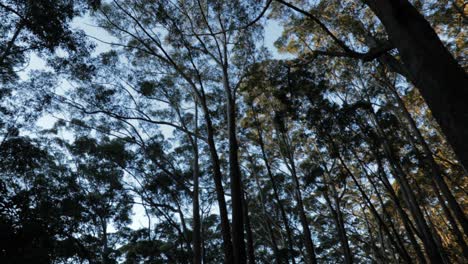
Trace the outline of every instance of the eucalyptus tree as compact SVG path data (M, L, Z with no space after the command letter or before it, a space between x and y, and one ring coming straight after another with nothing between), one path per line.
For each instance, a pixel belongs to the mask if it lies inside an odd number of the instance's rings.
M464 243L460 241L461 234L456 232L457 224L444 209L445 201L438 198L430 181L422 180L419 168L424 168L425 161L419 156L413 156L418 150L409 137L405 125L396 119L392 109L397 109L394 100L388 97L388 91L379 86L372 86L373 80L361 81L369 69L358 65L350 65L338 72L341 79L324 81L323 76L308 75L307 72L329 67L318 57L314 62L305 63L300 60L283 64L273 61L271 68L260 64L258 74L263 77L255 80L250 87L250 94L255 96L259 91L253 88L261 86L259 79L265 81L278 77L275 73L281 66L288 70L280 80L271 91L270 99L262 103L266 105L274 101L281 102L282 107L276 106L276 110L281 109L282 116L289 112L292 118L286 124L293 126L292 122L299 122L308 132L302 143L316 145L316 150L308 148L312 162L304 167L320 167L318 179L326 181L324 188L332 188L335 183L329 181L330 170L327 166L335 167L339 186L352 186L353 198L358 200L363 209L370 209L372 221L366 216L345 229L346 234L362 220L363 226L375 225L380 226L382 239L390 246L380 245L380 249L375 248L365 253L370 255L375 254L375 259L385 259L385 251L392 252L394 258L410 262L414 253L420 263L435 262L436 256L442 261L448 261L447 251L453 260L459 260L458 252L463 253ZM428 206L433 206L437 198L440 212L445 214L447 220L453 224L454 241L458 241L457 249L451 249L446 243L441 241L441 236L445 236L434 223L436 217L428 212ZM377 111L377 117L370 119L368 111ZM399 221L391 216L392 209L400 216ZM342 249L346 253L346 239L341 239ZM352 234L351 244L360 245L355 240L356 236ZM381 146L382 142L387 142L387 151ZM356 219L356 214L350 211L351 218ZM268 113L272 120L275 110ZM420 240L426 250L422 252ZM425 171L423 175L430 175L430 171ZM339 229L339 221L335 221Z
M364 5L334 1L303 1L296 3L278 0L279 4L305 18L299 18L290 12L285 12L285 22L288 26L286 36L292 40L287 46L293 49L298 49L315 56L348 57L366 62L377 59L393 71L402 75L410 82L418 88L463 166L467 166L467 149L465 124L467 123L464 102L458 99L467 96L466 89L468 78L466 72L450 52L454 52L458 55L461 49L466 45L463 41L464 33L459 34L466 17L459 10L459 3L446 1L437 2L407 1L362 1ZM444 32L453 37L450 41L457 40L455 45L448 45L441 42L441 37L445 38ZM442 22L441 16L453 18L453 23ZM345 37L337 36L336 31L347 33ZM428 9L435 10L434 12L424 12ZM398 51L396 55L394 49Z
M268 62L259 63L253 71L251 79L247 82L243 88L251 108L255 106L255 113L251 112L249 114L254 115L254 126L257 126L258 140L260 147L269 175L271 174L263 143L264 139L261 130L265 130L259 123L258 112L262 114L262 124L266 123L273 128L272 140L276 150L275 151L282 161L292 180L293 194L302 230L303 241L306 253L304 258L307 263L313 263L317 262L314 244L310 228L310 221L308 218L304 203L304 191L302 186L306 185L307 180L300 178L299 164L303 158L303 151L301 146L305 137L305 131L298 127L289 114L292 110L292 105L286 102L291 95L297 88L306 89L316 85L314 78L309 72L299 70L295 71L286 63L278 61L266 61ZM278 204L281 210L282 204L278 197ZM275 178L270 179L274 185ZM287 229L287 220L284 220ZM277 197L277 190L274 190ZM289 242L291 248L292 241Z
M34 53L41 55L46 59L52 53L59 48L63 51L69 51L73 52L83 47L83 34L72 30L70 26L71 20L75 17L83 14L88 10L97 8L100 1L52 1L48 0L30 1L4 0L0 2L0 15L1 19L0 34L0 42L2 47L0 50L0 80L3 82L16 79L18 69L29 63L30 55Z
M404 135L411 144L416 156L424 166L420 170L427 175L431 175L430 179L433 192L428 192L427 196L435 196L444 213L445 218L450 222L451 230L460 246L464 255L467 251L463 236L458 226L459 223L463 230L466 224L466 218L454 194L451 190L447 182L443 177L443 170L441 165L437 163L427 141L423 136L414 119L409 112L403 100L398 93L396 88L389 79L385 72L381 72L383 79L380 83L383 84L384 91L388 90L389 104L394 104L393 110L398 119L401 124L401 128L405 131ZM421 145L422 151L417 147Z
M452 92L462 97L465 93L454 84L445 92L439 91L442 84L465 78L448 50L464 65L466 19L461 1L364 1L360 4L340 1L243 1L179 0L97 1L24 1L0 0L1 59L0 120L0 260L4 262L171 263L411 263L464 263L467 259L465 202L467 184L460 142L453 152L444 138L443 131L452 145L458 136L436 126L441 117L440 102L453 101ZM270 9L268 19L280 19L284 32L276 43L280 52L289 52L298 58L274 61L262 47L262 19ZM72 18L85 13L91 5L93 9L90 19L110 35L92 37L110 48L98 54L94 44L69 26ZM18 80L16 73L32 53L38 54L51 66L43 71L33 71L25 80ZM43 113L58 120L53 126L42 130L34 124ZM446 113L456 125L460 113L455 105L455 112ZM434 91L440 101L431 97L427 91ZM432 50L434 57L420 57ZM443 66L447 71L431 72ZM427 21L437 30L437 36Z
M250 156L248 159L251 173L255 175L255 182L257 186L260 200L263 206L267 199L275 201L269 207L276 207L280 212L280 218L286 232L287 239L280 244L283 246L275 246L274 229L269 230L272 244L278 263L283 257L284 253L292 263L295 263L295 258L296 254L294 248L293 232L292 232L288 215L287 201L283 200L282 195L282 189L286 189L287 181L280 180L284 177L277 174L274 167L277 164L274 144L271 144L272 131L266 128L272 123L268 118L268 114L264 113L264 108L260 107L263 97L258 96L258 93L252 93L254 86L249 84L250 80L247 84L242 86L242 93L244 93L244 99L246 106L245 116L241 122L244 131L245 137L244 141L252 143L250 147L244 146L245 150ZM261 172L257 170L263 170L267 177L269 185L262 187L258 175ZM252 73L251 79L254 83L258 81L256 73ZM259 159L263 162L264 170L258 163L255 159ZM255 151L252 146L259 148L258 154L254 156ZM268 211L268 208L263 208L265 215ZM272 191L272 196L267 195ZM262 188L266 189L264 194ZM244 89L249 89L247 93Z
M185 213L187 206L186 202L192 194L189 173L195 169L189 164L196 162L187 151L192 154L198 151L194 146L200 136L193 131L190 96L183 96L180 89L168 78L156 80L143 76L144 72L137 73L141 79L136 78L125 71L126 64L119 60L119 53L111 51L91 60L95 67L83 67L94 74L90 77L82 72L69 75L68 78L79 87L69 91L64 95L55 95L54 99L70 111L68 115L77 126L83 127L99 136L108 136L128 145L135 154L127 166L121 162L115 162L125 173L129 179L128 187L134 195L137 205L144 207L150 220L146 236L136 236L134 241L125 246L124 250L128 256L141 243L148 243L148 247L161 243L167 249L151 253L151 258L186 262L191 254L190 232ZM176 242L169 239L159 238L154 234L158 227L152 227L153 217L164 223L163 230L170 233L176 231ZM191 198L198 200L198 193ZM174 139L168 136L173 131ZM165 129L166 136L160 132ZM179 252L179 244L183 246ZM200 175L194 175L195 180ZM70 65L71 69L77 65ZM145 71L151 70L148 66ZM141 69L135 68L135 72ZM176 130L171 131L168 127Z
M97 12L101 25L111 33L119 38L119 42L113 44L125 46L125 49L132 57L149 61L156 65L162 66L168 77L173 78L178 85L183 86L199 105L204 117L208 143L213 166L213 176L216 187L223 230L226 262L241 263L245 257L244 232L242 214L242 187L238 156L238 145L236 135L236 91L247 67L255 58L256 45L253 38L258 36L256 27L238 28L251 19L250 11L256 8L249 3L241 1L228 2L194 1L175 2L165 1L150 4L146 1L129 2L111 1ZM229 175L231 187L232 217L232 243L222 181L222 173L215 138L213 123L212 103L209 94L223 92L223 100L226 106L227 137L229 144ZM158 80L158 76L148 76Z
M10 137L3 142L1 150L1 221L2 235L1 244L2 252L1 257L2 261L7 263L11 261L49 263L56 258L56 244L60 243L61 238L66 237L68 226L65 221L60 219L60 215L66 217L67 213L63 209L61 201L71 197L64 192L66 184L66 175L61 173L49 153L29 138L16 135Z
M98 261L103 264L117 263L118 251L117 252L118 233L109 231L111 228L120 229L130 223L130 213L133 205L132 198L128 192L124 187L123 177L124 173L123 169L130 158L128 153L125 149L125 145L122 141L103 138L100 142L94 139L85 137L77 137L69 148L71 153L74 175L79 187L79 203L77 206L81 213L81 220L83 223L79 230L78 239L87 249L89 254L94 255L94 260L90 260L91 262Z
M64 148L67 143L51 135L51 131L46 131L50 138L34 139L18 135L9 137L1 147L1 166L0 179L2 184L1 219L2 233L1 258L4 263L22 263L26 262L47 263L63 263L87 261L91 263L114 263L119 254L117 250L118 235L109 233L110 226L118 227L129 223L130 197L122 190L118 172L104 160L92 162L85 164L72 158ZM76 152L85 151L96 154L97 146L83 140L77 140L74 145ZM107 151L114 146L104 145L98 147L100 153L109 156ZM75 148L81 146L80 150ZM76 156L77 159L84 158Z

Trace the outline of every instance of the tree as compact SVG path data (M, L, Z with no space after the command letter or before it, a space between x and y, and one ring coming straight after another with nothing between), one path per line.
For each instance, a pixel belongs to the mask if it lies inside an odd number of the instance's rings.
M51 1L47 0L35 1L23 1L5 0L0 2L0 14L2 18L1 37L0 42L3 47L0 52L0 65L1 81L4 82L13 80L17 78L17 73L16 68L21 66L27 63L29 55L33 53L48 55L59 47L63 50L74 52L84 44L80 38L84 37L78 32L73 32L70 28L70 22L74 17L99 6L99 1Z
M385 29L386 36L377 40L365 25L359 30L370 43L367 53L360 53L355 51L344 41L335 36L331 31L317 16L303 8L298 7L288 2L280 0L278 2L306 16L319 26L341 51L337 52L331 51L314 50L314 54L344 57L349 57L367 61L382 57L380 61L390 66L391 69L401 74L405 77L419 89L434 116L462 164L466 167L468 162L466 155L468 146L464 140L467 130L464 126L467 122L464 103L458 99L468 96L463 88L467 86L468 77L465 71L452 56L429 23L419 11L408 1L404 0L395 2L391 1L363 1L379 19ZM401 59L401 63L386 53L396 48ZM357 18L347 15L347 19L353 19L359 27L364 23ZM368 27L375 27L375 24Z
M379 9L390 2L304 1L151 1L105 1L88 13L90 2L14 1L1 1L3 55L0 111L0 262L12 263L322 263L465 263L468 257L465 213L468 182L465 170L448 143L424 99L423 89L439 89L425 79L430 58L424 58L421 76L414 76L411 61L423 53L409 51L422 43L394 43L396 38L409 39L407 31L423 25L416 23L403 29L393 23L395 13ZM396 2L412 21L421 21L411 8L418 10L437 32L438 36L426 30L432 50L440 37L458 62L464 66L465 35L463 5L459 0L428 1ZM265 47L272 27L279 19L284 34L275 42L279 52L288 52L287 56L270 53ZM20 67L29 57L37 55L47 63L46 68L32 71ZM75 30L75 24L84 22L96 24L100 29ZM72 18L83 14L87 17L71 22Z

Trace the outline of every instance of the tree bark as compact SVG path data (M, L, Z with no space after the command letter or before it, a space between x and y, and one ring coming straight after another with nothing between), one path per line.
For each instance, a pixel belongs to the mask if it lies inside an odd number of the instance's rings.
M235 97L229 84L228 72L227 65L223 65L223 84L227 98L227 108L228 138L229 144L228 148L229 156L229 171L231 190L232 216L232 231L233 259L235 264L242 264L246 262L246 256L244 236L243 209L243 202L242 183L238 157L238 144L236 132L236 108Z
M222 184L222 176L221 172L220 163L214 140L214 133L208 107L203 102L202 106L204 110L204 116L206 125L207 135L207 141L213 166L213 177L215 184L215 186L220 213L221 223L221 229L223 240L223 247L225 255L224 258L224 262L227 264L233 263L233 251L231 239L230 228L224 191Z
M193 242L193 264L202 264L202 249L201 242L200 219L199 192L199 162L198 141L196 135L192 140L193 142L193 178L193 206ZM198 134L198 108L195 102L195 128L194 130L195 134Z
M450 144L463 167L467 170L468 166L468 112L466 106L466 98L468 98L468 76L465 72L445 47L429 23L408 0L363 0L381 21L387 32L389 39L398 50L402 61L410 75L414 85L418 88Z

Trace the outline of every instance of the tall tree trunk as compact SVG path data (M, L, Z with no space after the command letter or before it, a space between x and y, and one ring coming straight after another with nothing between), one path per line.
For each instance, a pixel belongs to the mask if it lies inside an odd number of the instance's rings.
M203 107L207 133L207 141L213 166L213 177L215 184L215 186L220 213L221 223L221 229L223 240L224 258L224 262L227 264L233 263L233 251L231 239L230 228L224 191L222 184L222 176L221 172L220 163L214 140L214 133L212 123L210 116L208 107L207 107L206 103L202 102L202 107Z
M441 204L442 209L445 215L451 226L451 230L456 239L458 244L459 244L462 251L463 257L468 260L468 247L463 237L463 235L459 229L456 224L456 222L451 213L446 205L444 200L439 191L439 190L436 190L435 193L437 197ZM435 186L435 182L432 180L431 182L435 190L438 186Z
M349 264L353 263L351 251L349 247L348 238L347 240L346 230L344 226L341 210L339 206L339 202L335 199L334 198L335 204L335 209L334 207L327 190L325 190L323 194L332 215L333 219L335 223L337 233L340 241L342 253L344 257L344 263Z
M266 221L266 228L268 231L270 238L272 248L275 258L275 263L279 264L283 262L281 257L273 228L274 224L266 208L265 204L265 200L262 187L261 188L260 182L256 173L253 173L253 177L255 178L255 183L256 183L259 194L261 207L262 207L262 211ZM255 161L251 161L252 163Z
M294 254L293 247L292 232L290 228L288 218L283 204L279 196L279 193L275 178L274 178L268 158L266 152L263 137L263 132L260 126L259 121L257 117L256 110L251 106L252 111L254 115L254 120L256 128L258 135L258 144L260 147L263 161L267 170L267 174L271 182L274 196L279 208L283 222L285 226L286 233L288 240L288 247L289 251L288 255L290 260L292 264L295 264Z
M236 132L236 108L235 97L229 83L227 64L223 66L223 84L227 98L227 120L228 138L229 144L228 148L229 156L229 171L231 190L232 216L232 241L234 258L233 259L235 264L244 264L246 261L246 256L244 236L243 209L243 202L242 183L238 157L238 144ZM227 57L224 62L227 63Z
M414 234L416 229L410 219L405 210L403 210L402 206L390 182L385 174L385 172L380 162L378 168L380 173L379 178L382 182L384 186L389 193L392 200L402 221L407 234L421 264L422 263L426 263L425 259L420 246L418 243Z
M412 263L412 260L397 233L395 233L397 240L395 241L394 237L391 233L388 227L379 214L377 210L368 196L361 186L356 177L349 168L341 156L338 149L330 136L327 136L332 144L332 146L337 154L339 160L342 165L347 173L351 178L355 184L365 201L369 207L372 213L379 223L383 230L386 234L391 243L400 254L403 259L408 263ZM392 225L392 229L395 230L395 229Z
M385 153L390 163L390 166L397 181L401 187L404 199L416 223L417 228L421 236L426 253L428 255L430 263L446 263L440 250L437 246L436 242L432 233L417 202L416 196L407 179L406 174L401 167L399 162L393 151L391 146L385 137L377 117L371 107L369 111L374 122Z
M389 194L391 199L402 222L412 246L418 258L420 264L426 263L425 258L420 246L417 241L413 231L415 229L413 224L409 218L407 214L403 209L401 204L391 184L386 175L378 152L371 149L375 148L378 149L378 146L373 146L376 144L370 141L370 149L377 161L377 167L378 171L376 176L382 183L385 189ZM374 188L377 194L378 190L376 184L372 178L364 168L364 172L367 178ZM363 167L365 166L363 161L359 157L354 149L351 150L354 156L359 162ZM383 203L381 198L378 199L381 200L382 207L384 207ZM392 220L388 217L390 222ZM380 196L380 194L377 195Z
M368 176L366 172L367 178L371 184L381 205L382 210L385 217L386 217L390 224L392 230L397 238L397 240L402 247L404 247L403 239L402 239L397 230L393 221L392 217L388 212L385 205L382 197L378 189L376 184L369 175ZM423 252L422 252L420 247L415 238L412 230L409 226L405 221L404 226L406 230L411 243L418 257L418 260L420 264L426 263ZM408 220L407 217L405 220Z
M341 200L337 193L337 191L333 183L331 183L330 172L327 167L325 161L320 156L324 169L325 167L325 172L328 177L324 176L324 183L326 186L330 186L331 191L335 206L334 207L331 201L328 187L324 190L323 194L331 213L332 214L340 241L341 246L344 257L344 263L349 264L353 263L353 259L346 231L344 224L343 214L342 213L340 204Z
M405 118L410 123L410 127L414 134L419 134L418 141L423 146L424 156L419 149L411 134L405 126L404 130L405 134L412 145L418 159L424 164L423 168L430 176L430 180L432 189L443 210L442 210L451 226L450 230L451 230L461 248L464 255L468 258L468 247L458 226L455 220L447 206L444 198L440 193L440 189L435 178L437 178L444 183L438 182L448 188L444 180L441 176L441 172L440 168L433 158L428 146L421 134L414 121L407 110L398 94L395 94L399 99L398 104L402 111ZM456 205L454 206L459 206L450 191L447 193L453 198ZM461 212L463 217L464 217L463 211Z
M186 224L185 217L182 210L180 203L176 195L172 195L174 201L176 202L177 206L177 212L178 212L181 223L182 229L182 234L183 239L185 242L186 249L188 253L192 252L191 243L191 242L188 236L188 229Z
M306 251L306 255L307 263L313 264L317 263L314 246L309 225L304 207L302 195L300 188L300 184L296 169L293 151L291 148L290 141L288 137L289 136L279 130L278 132L285 150L282 154L288 169L290 172L293 180L294 190L294 194L297 205L297 208L299 215L300 222L303 230L303 237Z
M370 240L368 245L371 249L375 259L375 263L380 264L381 264L383 259L385 259L385 257L383 257L387 254L382 254L381 250L382 251L385 245L382 240L380 244L381 246L380 250L377 246L377 242L373 235L374 231L371 227L365 211L365 208L360 204L359 206L362 212L366 225ZM380 227L378 233L380 234L381 232Z
M199 193L199 163L198 140L195 135L192 140L193 144L193 192L192 194L193 196L192 200L193 204L193 233L192 237L193 249L193 264L202 264L202 250L201 241L200 218ZM194 122L195 127L194 131L196 136L198 132L198 108L195 102L195 118Z
M343 214L341 209L340 202L336 194L334 196L336 212L337 216L337 220L339 228L339 235L341 239L343 245L343 249L345 258L345 263L348 264L352 264L353 262L353 257L349 244L349 242L344 222Z
M255 258L255 251L253 239L253 233L251 227L249 215L248 202L247 194L244 191L243 200L243 213L246 233L247 243L247 255L248 263L250 264L254 264L256 263Z
M107 223L105 219L99 216L99 220L101 225L102 233L102 250L101 263L104 264L108 264L109 262L109 253L108 240L107 227Z
M413 133L415 135L418 142L421 145L424 152L425 161L428 163L428 166L431 171L431 176L442 193L443 196L447 202L448 206L453 213L465 232L465 234L468 234L468 221L464 213L459 204L456 200L442 176L442 172L439 166L434 159L433 154L411 115L405 105L403 101L394 87L389 87L389 89L393 95L396 100L399 107L404 117L408 122Z
M445 47L429 23L408 0L365 0L364 1L376 15L385 27L390 40L398 50L402 61L406 67L415 85L420 91L435 118L439 124L449 143L466 171L468 167L468 112L466 106L466 98L468 98L468 76Z

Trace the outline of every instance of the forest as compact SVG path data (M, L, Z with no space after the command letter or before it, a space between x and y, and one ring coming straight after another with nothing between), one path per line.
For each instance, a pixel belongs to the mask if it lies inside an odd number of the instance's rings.
M408 263L433 264L468 263L468 2L461 0L0 0L0 264L80 263L85 264L191 264L212 263L235 264Z

